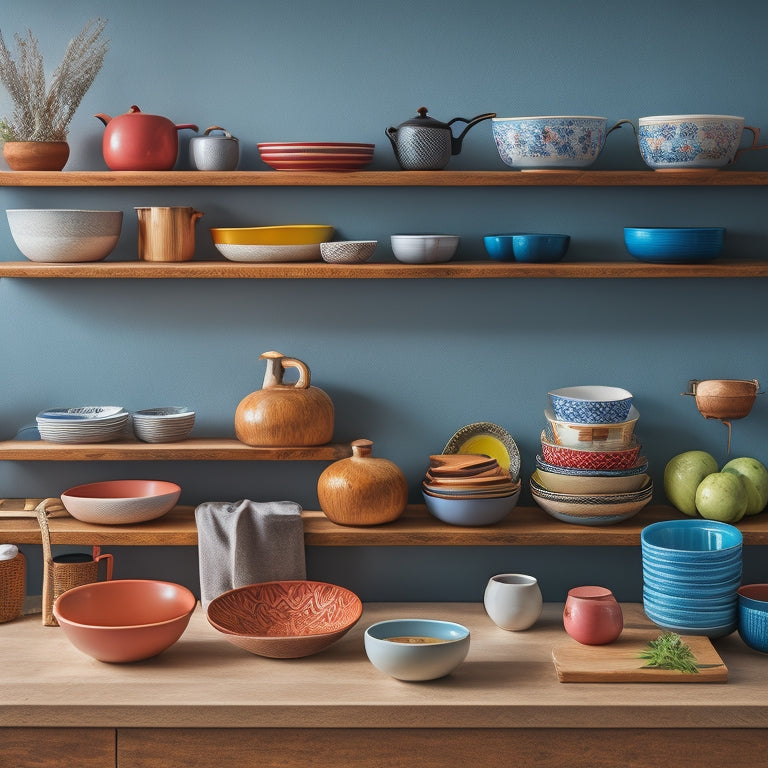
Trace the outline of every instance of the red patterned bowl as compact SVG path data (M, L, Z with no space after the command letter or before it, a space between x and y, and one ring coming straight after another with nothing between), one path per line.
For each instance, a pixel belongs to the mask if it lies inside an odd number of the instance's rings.
M323 650L342 637L359 619L362 613L362 603L358 596L343 587L316 581L295 580L257 583L230 590L212 600L208 605L207 616L209 623L223 634L228 641L252 653L273 658L296 658L311 655Z
M546 431L541 432L542 457L545 462L556 466L598 470L604 470L625 469L633 466L637 460L641 446L634 436L628 448L617 450L582 450L559 445L547 439Z

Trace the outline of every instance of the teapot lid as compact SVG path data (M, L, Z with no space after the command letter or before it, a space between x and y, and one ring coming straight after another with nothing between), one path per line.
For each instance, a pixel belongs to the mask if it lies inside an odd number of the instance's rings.
M420 107L417 111L419 115L403 123L398 127L413 126L429 128L433 128L450 129L448 124L440 121L427 115L428 109L425 107Z

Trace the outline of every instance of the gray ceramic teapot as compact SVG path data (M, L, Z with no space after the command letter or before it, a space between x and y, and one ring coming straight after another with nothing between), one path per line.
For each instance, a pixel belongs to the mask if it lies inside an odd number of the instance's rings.
M422 107L418 110L418 116L403 123L397 127L389 127L384 131L392 144L397 161L403 170L441 170L447 165L451 156L460 153L464 136L472 126L484 120L495 117L495 113L488 113L477 116L469 120L460 117L456 117L445 123L428 116L426 107ZM467 124L458 138L452 135L451 125L458 120Z

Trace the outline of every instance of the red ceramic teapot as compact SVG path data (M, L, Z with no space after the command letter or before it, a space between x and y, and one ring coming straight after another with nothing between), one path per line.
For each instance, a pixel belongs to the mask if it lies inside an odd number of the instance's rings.
M108 115L101 113L94 115L106 125L102 143L103 156L108 167L112 170L172 170L176 162L178 153L178 130L187 129L198 131L198 127L193 124L184 124L176 125L168 119L157 115L142 113L138 106L132 105L128 113L112 118Z

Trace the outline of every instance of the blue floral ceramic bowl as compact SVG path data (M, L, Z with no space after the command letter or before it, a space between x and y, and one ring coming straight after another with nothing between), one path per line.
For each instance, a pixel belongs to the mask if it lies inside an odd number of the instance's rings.
M530 170L551 169L579 169L588 167L597 159L610 133L628 120L621 120L606 131L607 118L590 116L543 116L531 117L493 118L491 122L494 139L501 159L505 164L514 168Z
M624 232L624 240L627 251L638 260L653 263L695 263L710 260L720 255L724 247L725 229L720 227L689 227L683 228L661 227L625 227Z
M753 145L744 149L757 149L758 130L744 125L744 117L700 114L696 115L673 115L644 117L639 119L637 134L639 149L645 163L654 170L691 169L696 170L720 168L733 162L740 153L739 146L744 127L753 133Z
M606 424L626 422L632 403L632 394L628 391L618 387L595 385L586 385L561 388L550 391L549 396L555 418L561 421L582 424Z

